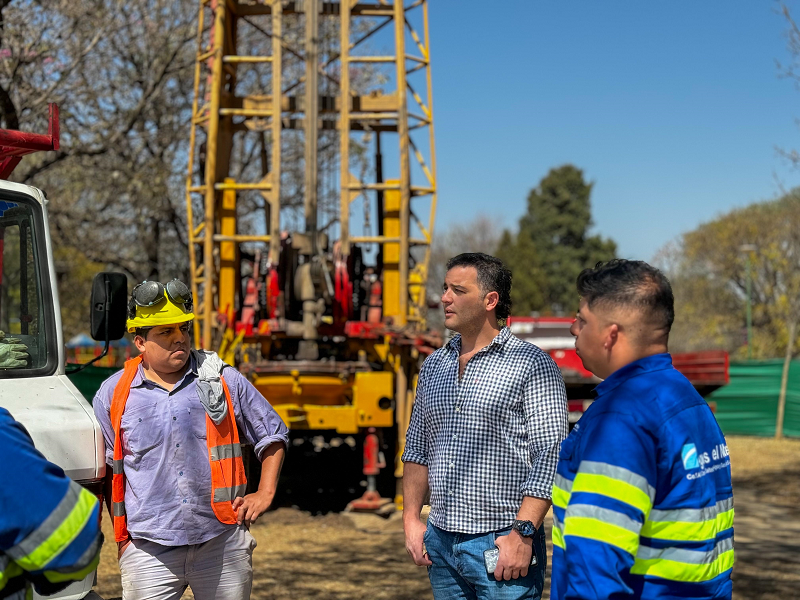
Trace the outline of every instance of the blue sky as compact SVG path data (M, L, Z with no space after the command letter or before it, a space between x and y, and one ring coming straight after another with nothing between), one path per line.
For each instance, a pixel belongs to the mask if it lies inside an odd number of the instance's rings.
M785 22L773 0L682 0L647 2L548 0L511 0L501 3L472 0L436 0L429 2L439 191L438 230L482 212L513 228L524 211L527 193L553 166L575 163L595 185L592 197L595 231L617 240L620 256L649 260L667 241L735 207L775 197L784 189L800 185L800 175L777 152L776 147L800 149L800 93L790 80L779 78L775 60L787 61ZM800 4L790 3L800 19Z

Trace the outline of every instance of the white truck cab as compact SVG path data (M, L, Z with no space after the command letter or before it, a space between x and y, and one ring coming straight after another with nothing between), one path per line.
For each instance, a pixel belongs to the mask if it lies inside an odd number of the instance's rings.
M27 347L29 358L24 366L0 367L0 405L8 410L28 430L38 450L49 460L60 466L68 476L88 489L102 500L103 482L106 467L102 434L91 407L65 374L65 353L51 239L49 233L45 196L38 188L0 180L0 330L8 337L16 338ZM78 600L90 593L95 576L94 572L82 581L73 584L52 598Z

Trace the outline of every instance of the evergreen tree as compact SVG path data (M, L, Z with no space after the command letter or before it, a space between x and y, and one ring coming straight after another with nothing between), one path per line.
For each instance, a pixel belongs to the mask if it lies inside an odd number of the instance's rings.
M565 165L550 171L528 195L526 213L519 221L519 230L515 238L508 232L504 233L500 246L501 258L507 261L514 274L514 313L520 315L535 311L547 314L571 312L577 308L578 300L574 282L582 269L616 257L616 242L597 235L589 237L588 232L592 225L590 199L592 184L585 182L582 171L572 165Z
M512 272L513 279L511 292L512 300L512 315L527 315L534 311L540 311L544 301L544 290L546 286L546 276L542 267L539 254L529 237L513 236L507 229L503 234L498 244L497 255Z

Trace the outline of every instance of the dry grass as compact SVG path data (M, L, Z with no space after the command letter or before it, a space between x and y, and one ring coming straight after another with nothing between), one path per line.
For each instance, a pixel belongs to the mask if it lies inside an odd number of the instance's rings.
M733 479L769 472L775 472L800 466L800 439L784 439L779 441L772 438L762 438L743 436L728 436L727 441L730 452Z
M356 515L355 520L339 514L313 516L290 508L282 508L267 514L250 529L258 543L253 559L254 571L253 600L302 600L306 599L335 600L370 600L374 599L413 600L432 598L425 569L415 567L405 553L401 519L399 513L387 520L373 515ZM121 588L115 546L112 541L103 549L96 590L105 599L121 597ZM106 539L114 539L108 518L103 521ZM188 589L183 598L194 598Z
M797 597L797 591L800 587L800 441L787 439L779 441L773 439L732 436L728 438L734 482L736 547L736 562L734 566L734 600L784 600Z

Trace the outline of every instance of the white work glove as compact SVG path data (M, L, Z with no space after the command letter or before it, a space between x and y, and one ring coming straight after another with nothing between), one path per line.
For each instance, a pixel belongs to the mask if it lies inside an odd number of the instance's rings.
M0 331L0 368L11 368L24 367L27 365L28 353L28 349L26 345L22 343L20 339L6 336L4 332Z

